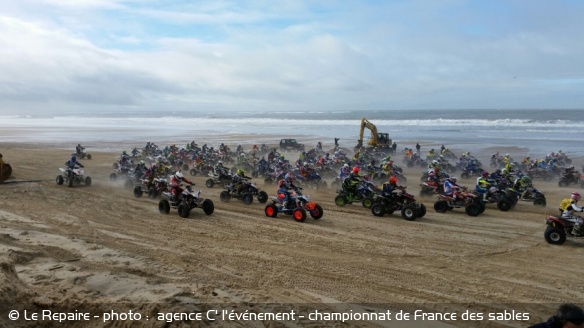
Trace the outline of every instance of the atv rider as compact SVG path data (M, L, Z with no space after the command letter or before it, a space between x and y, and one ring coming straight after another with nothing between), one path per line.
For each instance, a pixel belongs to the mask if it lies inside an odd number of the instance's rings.
M567 221L571 222L575 224L571 234L584 235L584 219L580 216L574 214L574 212L584 212L584 207L577 206L577 202L580 200L581 196L578 192L571 192L571 198L563 201L560 207L565 207L559 209L562 211L561 218ZM569 204L566 206L562 206L565 201Z
M357 194L357 188L358 184L362 181L362 177L359 174L359 168L355 166L352 170L350 174L343 180L343 190L348 193L355 195Z
M181 187L182 182L189 183L187 184L194 185L194 183L186 179L182 173L182 172L178 171L173 175L171 177L170 185L170 189L172 196L172 201L176 202L180 201L180 195L182 194L183 190Z
M390 177L387 182L382 185L382 189L381 194L383 197L392 198L394 195L394 191L398 190L398 179L394 176L390 176Z
M228 170L229 169L224 166L223 165L223 161L219 160L217 164L213 167L214 173L218 178L220 180L228 179L229 177L227 174Z
M523 176L523 177L515 179L514 183L513 181L512 189L517 190L515 191L521 192L521 198L524 199L529 193L529 187L533 186L532 185L532 184L531 178L527 176Z
M446 179L444 183L444 194L447 196L452 197L456 200L459 196L459 192L460 186L455 182L457 182L457 178L453 176Z
M85 148L83 147L79 144L76 147L76 153L77 155L81 155L81 154Z
M147 169L146 165L144 160L141 160L137 166L135 167L134 172L136 177L141 178L143 177Z
M303 166L302 164L299 169L301 175L307 180L308 180L310 173L314 171L313 169L309 167L309 163L307 162L303 162Z
M82 164L78 162L77 157L76 155L72 155L70 159L66 163L65 161L66 168L66 172L72 171L74 168L75 170L75 166L78 166L82 168L84 167Z
M341 167L339 175L339 178L342 182L350 173L350 168L349 164L346 163Z
M236 174L233 175L232 180L232 185L237 194L240 194L243 188L243 186L246 182L246 180L250 180L252 178L250 177L245 176L245 171L242 169L238 169L236 173Z
M483 171L481 175L476 181L476 186L475 190L481 195L482 195L484 200L488 199L490 187L492 186L491 180L490 182L489 179L489 174L487 171Z
M294 179L292 175L293 174L287 173L284 178L284 179L279 181L279 187L277 192L280 199L282 199L283 203L283 208L285 209L288 205L288 204L291 199L291 194L290 189L301 189L293 184Z

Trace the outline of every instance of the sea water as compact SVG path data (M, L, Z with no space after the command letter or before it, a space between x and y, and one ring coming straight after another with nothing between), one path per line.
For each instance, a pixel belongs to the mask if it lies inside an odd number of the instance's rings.
M66 113L54 115L0 115L0 142L26 142L72 144L91 142L94 148L106 148L117 143L141 145L149 141L162 145L169 143L181 144L193 140L200 144L205 143L216 145L246 137L241 143L277 143L281 137L294 137L310 146L317 141L332 145L334 138L338 138L341 146L351 148L355 146L358 138L361 118L365 118L377 126L378 131L388 133L401 149L412 146L418 141L426 148L443 144L454 149L478 150L516 147L526 154L537 158L554 151L561 150L570 155L583 155L581 132L584 126L584 110L526 110L405 110L299 111L289 112L242 111L237 112L217 111L212 113L196 111L188 112L146 112L140 111L85 113ZM365 140L369 137L370 131L365 129Z

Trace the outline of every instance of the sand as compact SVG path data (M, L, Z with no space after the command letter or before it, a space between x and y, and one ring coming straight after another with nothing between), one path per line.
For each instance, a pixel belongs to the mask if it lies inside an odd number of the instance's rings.
M165 215L158 213L158 201L135 197L122 183L108 181L112 165L119 153L92 152L93 160L82 160L87 174L93 178L93 185L69 188L55 183L58 170L71 154L70 150L14 144L0 144L5 161L13 166L13 178L0 187L0 327L39 327L39 322L7 319L8 311L83 311L95 313L135 310L151 320L103 322L103 317L89 321L66 321L66 327L186 327L194 323L198 326L301 327L343 326L370 327L519 327L547 319L559 302L584 302L584 286L581 282L584 253L584 240L569 239L564 246L548 245L543 238L545 213L557 214L557 204L576 187L560 189L555 182L535 181L535 185L547 195L548 206L544 208L521 202L510 212L502 212L490 204L480 217L468 217L460 208L442 215L433 210L434 198L420 198L428 209L426 217L409 222L395 214L378 219L360 205L335 206L335 190L305 190L325 211L324 218L298 223L284 214L273 220L264 215L264 205L255 202L249 206L237 201L219 202L219 188L205 188L204 177L194 177L196 188L215 203L215 214L207 216L195 208L189 219L182 219L175 212ZM458 320L428 321L312 321L307 318L292 321L200 321L176 320L171 323L155 319L159 312L182 312L204 313L208 310L267 311L285 312L292 308L305 311L368 312L396 311L457 312ZM483 313L512 311L529 313L529 320L465 321L459 316L466 310ZM409 182L408 190L417 195L421 168L404 169ZM63 327L63 323L44 321L43 326ZM275 186L265 186L269 195L275 194ZM461 184L474 186L473 178Z

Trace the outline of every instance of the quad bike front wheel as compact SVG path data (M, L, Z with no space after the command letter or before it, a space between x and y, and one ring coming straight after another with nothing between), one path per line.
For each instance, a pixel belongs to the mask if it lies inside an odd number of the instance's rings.
M247 205L251 204L253 201L253 197L250 193L246 192L242 194L241 197L242 202Z
M190 207L187 203L183 202L181 202L178 206L177 210L180 217L184 218L188 218L190 214Z
M85 178L84 182L85 186L90 186L92 183L92 179L89 177L85 177Z
M206 215L210 215L213 214L214 210L214 205L213 201L209 199L205 199L202 204L202 208L203 210Z
M64 183L64 179L62 175L60 175L56 177L56 182L58 185L62 185Z
M415 205L414 204L405 205L401 212L402 217L406 220L411 221L415 220L417 216L417 209Z
M425 216L426 212L426 208L424 204L422 203L420 203L420 205L418 209L417 208L418 213L418 217L421 218Z
M477 215L481 214L481 209L480 205L475 203L470 203L472 204L468 204L465 208L465 211L467 215L474 217L479 216Z
M533 203L536 206L540 206L545 207L546 205L546 199L542 198L538 198L534 200Z
M259 191L257 197L258 202L263 204L264 203L267 201L268 197L267 193L264 191Z
M143 193L141 186L138 186L134 187L134 195L137 199L138 198L142 197Z
M206 186L209 188L213 188L214 184L214 180L213 179L210 179L206 180Z
M323 217L324 212L322 206L318 204L316 204L313 209L309 211L309 212L311 216L314 220L318 220Z

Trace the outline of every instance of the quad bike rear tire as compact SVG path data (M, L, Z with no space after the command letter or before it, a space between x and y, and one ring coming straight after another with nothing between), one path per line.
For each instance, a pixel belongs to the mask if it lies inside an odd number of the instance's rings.
M365 197L362 201L362 203L363 207L367 208L371 208L371 207L373 203L373 198L371 197Z
M84 182L85 186L91 186L92 182L92 181L91 177L85 177L85 178Z
M477 215L481 214L481 208L479 204L475 203L470 203L472 204L468 204L465 208L465 211L467 215L474 217L479 216Z
M270 204L266 206L264 211L266 216L273 218L277 217L278 211L278 210L277 206L273 204Z
M506 197L504 197L498 201L497 204L498 209L505 212L510 210L513 206L514 205L512 201L511 201Z
M115 173L111 173L109 177L110 180L113 181L117 180L117 174Z
M161 199L159 203L159 212L162 214L168 214L170 211L170 204L168 200L164 199Z
M229 202L231 198L231 196L227 190L225 190L220 193L220 200L223 202Z
M426 212L426 206L422 203L420 203L420 205L418 209L418 217L421 218L425 216Z
M546 230L544 234L544 237L547 242L554 245L561 245L565 243L566 239L566 233L564 229L562 228L557 227L547 226Z
M56 182L58 185L62 185L64 183L64 179L62 175L60 175L56 177Z
M372 214L377 217L382 217L385 215L385 211L384 206L380 203L373 203L370 209Z
M297 207L299 208L294 209L293 214L292 212L294 220L298 222L305 222L306 218L306 212L304 208L303 208Z
M141 186L135 186L133 192L135 197L138 198L142 197L143 196L143 192Z
M434 203L434 207L435 211L441 213L445 213L449 208L448 202L447 202L443 200L439 200Z
M209 188L213 188L214 184L214 180L212 179L207 179L205 184L207 184L205 185Z
M253 197L250 193L246 192L241 195L241 199L244 204L249 205L253 202Z
M335 204L340 207L342 207L346 205L347 203L347 199L343 196L340 195L335 198Z
M536 206L540 206L545 207L546 205L546 199L544 198L536 198L533 202L534 205Z

